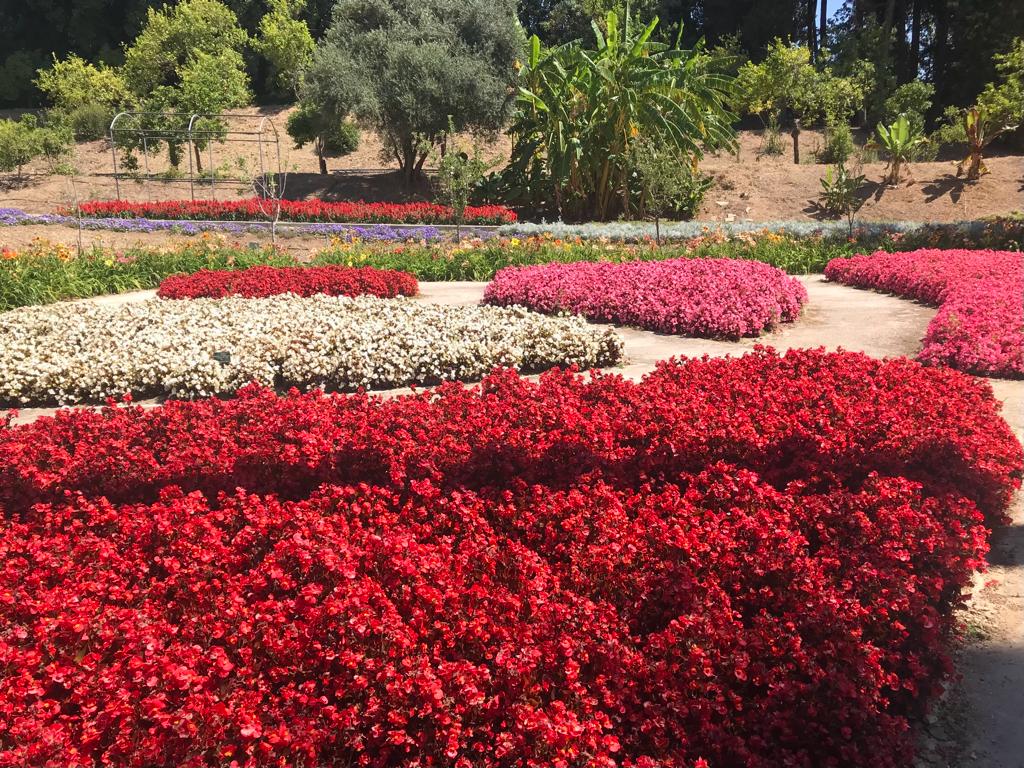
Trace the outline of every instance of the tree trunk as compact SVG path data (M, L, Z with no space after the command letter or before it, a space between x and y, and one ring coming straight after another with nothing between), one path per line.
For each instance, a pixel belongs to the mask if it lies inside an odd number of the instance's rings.
M934 6L935 24L935 32L933 42L933 71L932 76L936 89L935 104L944 104L947 93L947 85L946 72L948 56L949 19L947 0L935 0Z
M202 173L203 169L202 166L201 153L200 149L197 145L193 143L193 147L196 164L196 169L197 173Z
M806 0L805 5L805 21L807 28L807 38L811 61L816 62L818 58L817 47L816 18L817 0ZM821 1L826 3L826 0Z
M921 0L913 0L912 12L911 35L909 55L909 67L911 76L911 80L915 79L919 76L920 68L920 46L922 15Z
M403 172L406 184L411 185L415 171L416 155L415 145L411 137L407 137L402 141L401 150L401 155L399 158L400 167Z
M827 8L827 0L820 0L820 15L818 32L819 36L819 43L818 48L820 57L821 53L827 46L827 23L828 19Z
M322 152L318 153L319 170L320 174L324 175L328 175L328 170L326 160Z

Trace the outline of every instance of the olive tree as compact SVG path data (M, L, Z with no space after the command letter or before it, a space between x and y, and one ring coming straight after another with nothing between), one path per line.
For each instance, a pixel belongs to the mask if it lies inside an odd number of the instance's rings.
M433 148L445 139L450 115L456 132L489 133L502 128L511 113L516 62L523 56L524 35L518 21L515 0L339 0L335 7L333 21L317 50L307 76L306 98L337 118L349 110L361 124L380 132L388 159L396 160L409 181L420 171Z

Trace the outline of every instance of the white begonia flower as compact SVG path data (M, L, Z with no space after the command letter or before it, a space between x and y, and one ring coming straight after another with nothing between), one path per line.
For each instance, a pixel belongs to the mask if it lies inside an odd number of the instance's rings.
M233 298L178 301L153 300L116 306L79 302L24 308L0 314L0 404L74 404L123 395L193 397L227 394L252 381L271 386L352 390L357 388L380 389L454 379L477 380L499 365L532 372L555 366L603 367L622 361L623 342L612 330L593 327L578 317L549 317L516 307L426 305L409 299L318 296L303 298L288 294L260 299Z

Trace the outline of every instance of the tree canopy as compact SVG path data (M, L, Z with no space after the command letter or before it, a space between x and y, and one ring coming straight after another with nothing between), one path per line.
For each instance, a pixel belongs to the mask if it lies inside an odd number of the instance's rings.
M363 124L377 130L384 140L385 154L397 160L409 179L421 168L432 147L443 139L452 120L456 131L486 132L500 130L511 111L516 62L523 56L524 40L512 0L340 0L335 7L333 21L317 50L308 76L308 100L337 115L349 111Z

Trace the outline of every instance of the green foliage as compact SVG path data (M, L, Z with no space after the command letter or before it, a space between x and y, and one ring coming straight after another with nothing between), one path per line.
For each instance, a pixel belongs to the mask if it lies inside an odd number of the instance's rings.
M854 175L849 172L844 163L837 163L834 168L827 169L825 177L821 179L822 190L820 197L820 205L827 212L833 215L846 217L849 227L850 236L853 237L853 222L856 214L866 201L858 193L865 180L865 176L860 174Z
M397 161L409 180L419 172L430 152L447 134L449 114L457 132L494 132L503 126L510 114L516 61L522 56L523 35L515 14L515 0L338 0L331 27L315 53L304 97L326 113L339 118L351 112L360 122L377 130L383 139L385 156Z
M654 218L656 229L656 240L660 242L660 219L667 217L692 218L699 208L712 181L696 172L692 159L672 145L656 142L644 137L635 141L630 149L641 192L639 206L640 215Z
M630 212L637 189L632 189L634 174L631 146L640 137L670 147L693 163L706 148L734 147L733 116L723 105L732 80L705 67L703 46L690 50L654 41L657 18L645 26L610 12L604 34L595 29L598 43L592 52L573 43L543 52L538 38L532 38L530 54L520 74L519 110L511 131L514 141L511 163L502 178L511 199L538 209L551 200L558 216L571 219L589 218L606 219Z
M762 139L762 144L758 154L769 156L781 156L786 150L786 143L782 136L779 124L777 119L774 115L770 115Z
M902 114L906 116L911 125L912 130L919 133L924 131L925 123L925 118L930 109L935 90L933 85L919 80L915 80L899 86L885 101L882 113L883 121L889 123L893 122Z
M266 58L271 65L277 87L294 93L298 93L303 73L311 63L315 44L307 23L299 18L306 5L306 0L270 0L270 11L260 20L257 36L254 41L254 48Z
M77 56L73 55L63 60L54 57L52 65L48 69L39 69L36 84L52 106L48 116L52 121L68 127L78 140L94 140L104 137L115 114L131 105L134 100L120 72L103 64L94 65Z
M44 52L39 51L13 50L0 61L0 103L23 105L29 103L33 93L33 87L32 80L39 66L44 65L46 60ZM3 30L3 17L0 13L0 30Z
M241 51L249 38L238 25L236 15L218 0L185 0L177 5L149 11L145 27L125 53L124 77L133 94L140 100L142 110L153 113L140 118L138 125L176 138L164 138L171 164L177 168L182 158L182 149L188 118L166 113L203 114L217 115L228 109L247 105L252 97ZM222 138L226 129L223 120L211 116L196 123L195 144L197 170L202 170L201 150L211 141ZM126 132L122 138L126 149L141 149L138 137ZM150 139L147 148L155 152L161 141Z
M149 9L145 25L138 36L125 52L124 76L131 91L142 98L161 86L175 87L181 82L183 69L198 55L219 56L230 51L240 54L248 41L247 33L239 26L235 13L218 0L184 0L178 4Z
M74 258L66 247L42 242L36 243L13 258L0 259L0 311L69 299L155 288L167 276L177 273L190 273L205 269L242 269L260 264L285 265L292 263L291 258L269 247L256 250L226 247L200 239L169 250L133 246L118 254L96 246Z
M74 54L63 60L54 57L52 65L48 69L39 69L36 85L56 111L67 112L85 105L98 104L108 107L112 111L132 101L127 84L118 71L103 64L94 65Z
M69 128L76 139L80 141L88 141L100 139L106 137L114 115L110 108L98 103L85 103L67 112L56 116L61 122Z
M938 144L965 144L967 155L959 164L957 173L973 181L988 172L983 159L987 146L999 136L1014 131L1024 123L1024 40L1016 39L1008 53L996 56L996 64L1000 82L987 84L979 96L975 105L965 110L950 107L946 109L942 122L931 138Z
M906 115L901 115L891 125L879 124L876 130L878 144L887 156L889 163L884 181L893 187L898 184L903 166L910 163L915 158L915 153L926 140L920 130L915 131Z
M360 137L358 128L340 118L333 118L328 114L305 102L300 102L299 107L288 116L286 130L293 140L296 148L301 149L310 143L319 161L320 173L327 174L326 158L343 156L351 153L358 149Z
M735 105L743 113L760 115L768 121L780 122L784 112L788 111L807 125L821 118L833 124L846 121L863 105L865 84L856 77L838 77L829 67L819 71L811 62L810 51L806 46L790 46L777 38L771 45L765 58L758 64L748 62L740 67L737 76Z
M837 124L826 126L824 147L818 154L818 161L823 163L840 165L845 162L853 154L854 146L852 132L849 126L845 121Z
M47 159L53 168L68 154L72 140L70 132L58 126L42 126L35 115L26 114L19 120L0 120L0 173L15 172L20 180L24 174L24 166L41 157Z
M469 202L471 193L481 180L490 165L480 157L478 148L474 147L471 154L459 149L453 127L451 127L445 145L445 152L438 164L436 181L444 204L450 207L453 211L456 227L457 238L461 240L461 226L463 222L465 209Z

